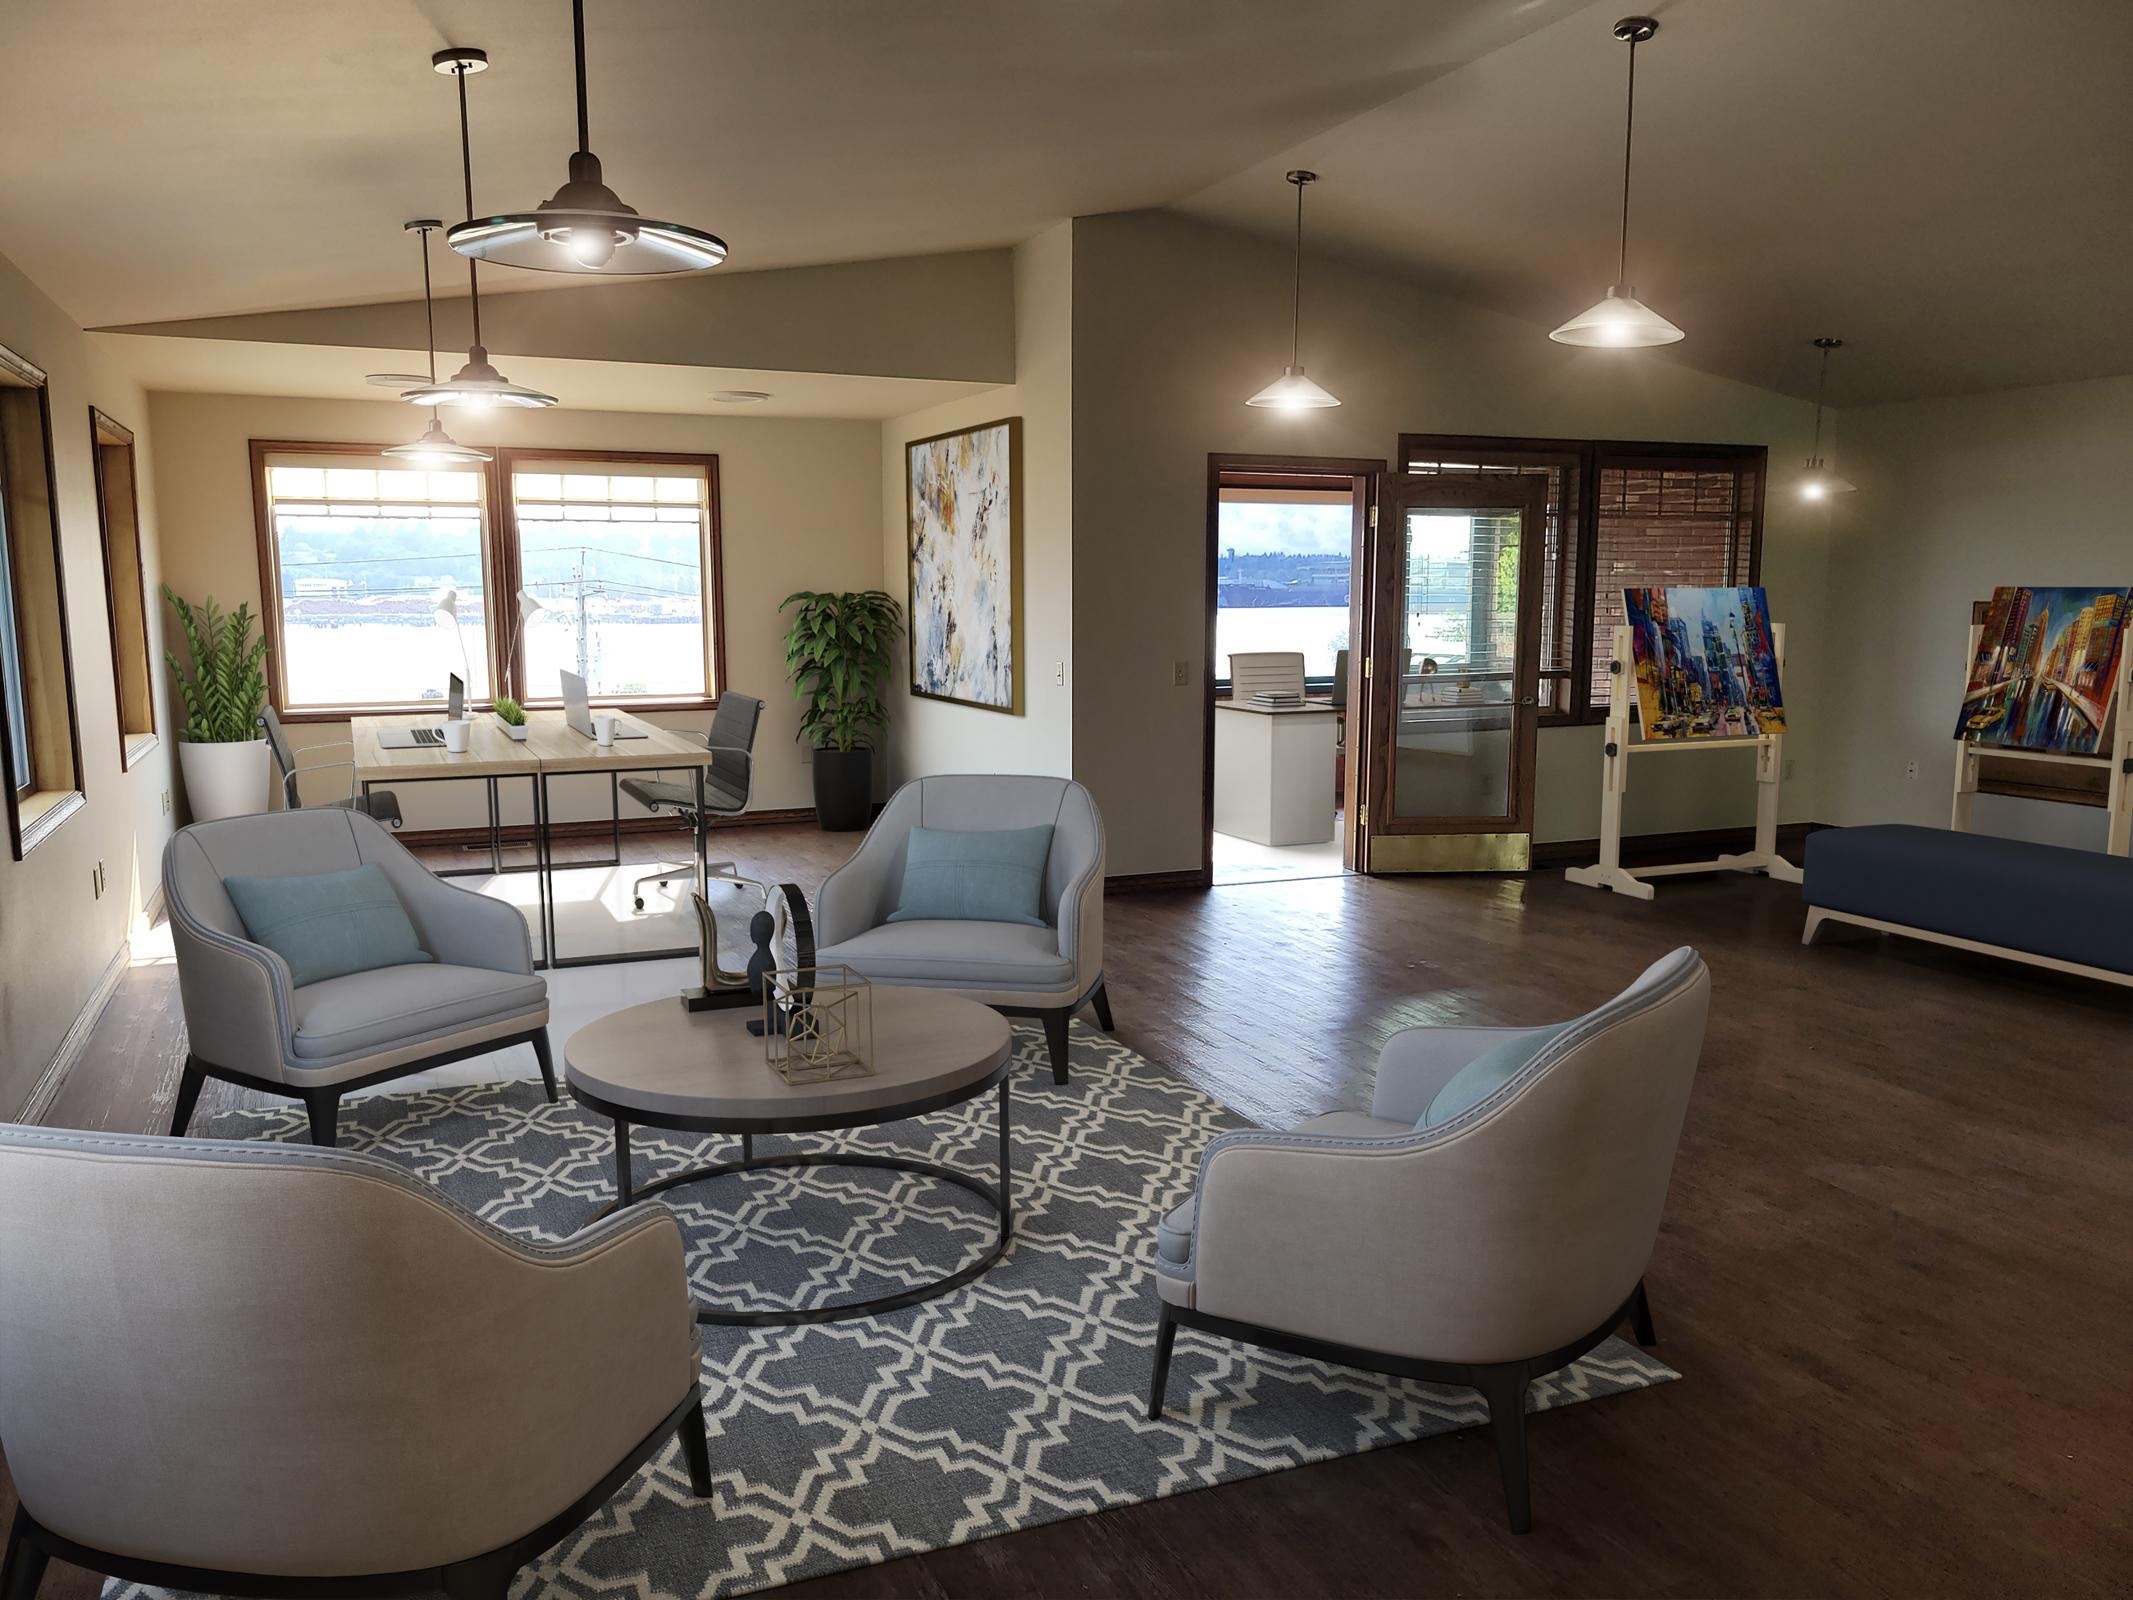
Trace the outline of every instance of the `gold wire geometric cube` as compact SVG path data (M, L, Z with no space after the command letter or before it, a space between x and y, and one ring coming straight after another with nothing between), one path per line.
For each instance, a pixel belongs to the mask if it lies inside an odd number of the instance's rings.
M787 1084L811 1084L874 1074L872 986L869 980L845 964L830 964L816 967L773 969L764 980L765 1045L767 1062Z

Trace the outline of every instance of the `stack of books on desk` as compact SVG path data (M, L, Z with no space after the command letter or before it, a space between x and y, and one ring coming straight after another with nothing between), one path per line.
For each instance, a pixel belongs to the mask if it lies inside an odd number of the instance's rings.
M1301 693L1290 691L1259 691L1250 695L1247 703L1255 707L1273 709L1299 707L1305 704L1305 697Z

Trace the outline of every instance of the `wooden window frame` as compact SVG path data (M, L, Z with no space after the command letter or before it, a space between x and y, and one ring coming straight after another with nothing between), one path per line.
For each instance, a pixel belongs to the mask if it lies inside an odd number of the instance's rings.
M1600 476L1605 468L1700 470L1724 463L1736 467L1736 517L1749 520L1748 571L1735 580L1747 586L1761 583L1768 447L1751 445L1402 433L1396 469L1404 472L1415 459L1472 461L1484 465L1546 465L1579 472L1569 656L1569 709L1541 711L1541 727L1604 724L1607 707L1592 701L1590 664L1594 647Z
M33 685L35 675L53 669L52 661L32 662L24 651L20 664L25 680L21 687L27 727L15 729L0 697L0 762L4 762L10 778L0 786L6 793L10 843L19 861L86 805L86 782L82 761L66 587L65 554L59 506L49 383L46 371L9 349L0 346L0 363L10 386L34 390L51 551L57 661L70 771L67 784L51 783L54 774L40 770L35 732L41 709ZM0 535L9 541L9 567L20 647L24 615L23 568L18 537L22 531L4 452L0 454L0 496L6 497L5 526ZM12 780L14 740L25 740L31 751L31 784L20 790Z
M108 624L111 644L115 719L118 733L121 771L128 771L159 743L155 686L155 661L150 641L150 615L146 578L145 545L142 534L135 440L133 432L94 405L88 407ZM120 583L131 582L139 621L138 649L145 680L141 687L147 727L129 730L126 697L126 643L120 623ZM127 497L133 513L133 561L121 564L116 558L110 499L111 482L105 451L124 451Z
M699 570L704 611L705 695L591 696L592 704L617 706L634 711L689 711L714 709L727 682L723 592L721 489L717 454L509 446L493 450L492 489L501 506L500 534L496 542L500 568L499 594L509 598L513 616L523 574L513 475L524 466L542 462L676 467L703 474L706 487L703 559ZM514 637L509 659L500 665L514 697L529 708L559 706L560 698L528 696L525 672L525 642L521 632Z

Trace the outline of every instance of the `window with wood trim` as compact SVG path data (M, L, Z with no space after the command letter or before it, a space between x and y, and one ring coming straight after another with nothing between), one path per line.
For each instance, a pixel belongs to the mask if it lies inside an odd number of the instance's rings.
M0 348L0 728L12 846L18 860L82 806L83 790L66 611L62 544L56 509L48 395L44 371L11 352Z
M94 407L89 408L122 769L128 769L156 743L153 659L150 648L134 440L132 432Z
M724 670L719 588L716 457L498 448L492 462L416 471L368 446L252 441L271 695L281 714L298 720L421 709L442 700L453 673L464 678L470 702L487 703L499 688L532 705L559 702L561 669L581 671L595 700L647 707L701 707L714 699Z
M1722 586L1760 582L1761 519L1766 452L1764 447L1403 434L1400 457L1405 471L1418 474L1516 472L1546 475L1548 488L1543 568L1541 690L1544 724L1604 721L1611 680L1607 670L1614 626L1622 620L1621 588L1651 584Z

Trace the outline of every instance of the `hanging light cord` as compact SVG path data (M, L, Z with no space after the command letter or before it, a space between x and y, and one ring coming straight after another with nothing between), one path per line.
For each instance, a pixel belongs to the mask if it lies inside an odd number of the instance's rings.
M1305 184L1296 180L1296 206L1292 285L1292 366L1300 366L1301 245L1303 234L1303 204Z
M463 181L466 217L471 220L473 215L471 176L471 152L466 89L466 65L462 62L454 65L454 76L457 87L459 116L461 129ZM470 254L468 258L473 343L477 348L482 345L478 291L477 258ZM425 244L425 265L427 260Z
M589 154L589 128L583 0L573 0L573 17L579 154Z
M1638 41L1633 35L1629 41L1629 62L1625 120L1625 143L1617 285L1626 283L1627 240L1629 228L1633 138L1634 124L1635 58Z

